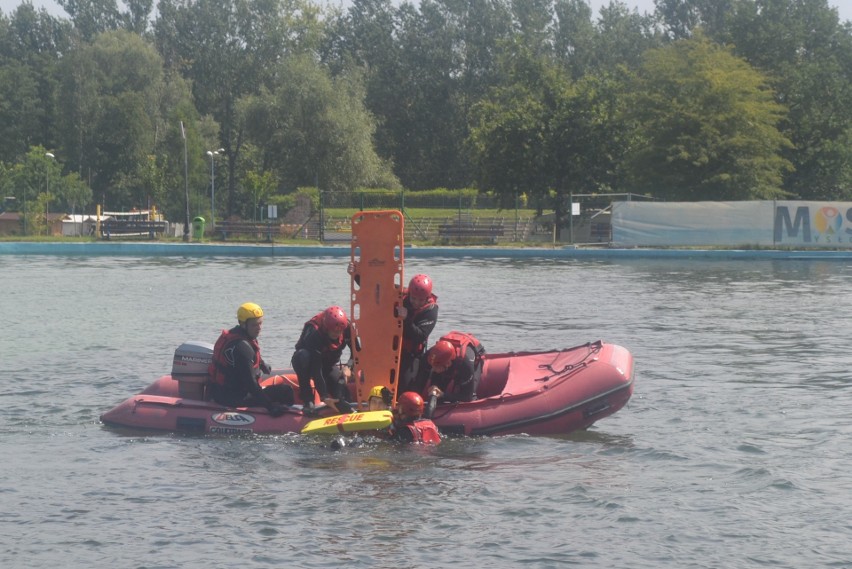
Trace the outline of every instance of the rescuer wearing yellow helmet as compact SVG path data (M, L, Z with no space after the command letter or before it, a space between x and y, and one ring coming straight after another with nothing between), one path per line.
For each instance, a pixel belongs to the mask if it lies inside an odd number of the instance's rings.
M214 347L212 362L209 367L211 396L215 402L231 407L256 406L266 407L273 417L281 416L286 410L282 403L289 405L293 403L293 391L289 385L283 384L262 388L259 381L263 373L269 374L272 370L262 357L257 339L261 331L264 313L259 305L251 302L247 302L239 306L237 313L238 325L229 330L223 330Z

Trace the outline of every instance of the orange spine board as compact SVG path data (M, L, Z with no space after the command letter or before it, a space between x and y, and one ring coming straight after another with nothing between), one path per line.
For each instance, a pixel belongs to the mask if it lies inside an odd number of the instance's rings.
M354 355L354 377L357 402L365 405L372 388L378 386L388 387L396 396L402 339L402 319L396 315L402 299L404 260L404 216L399 210L357 212L352 218L352 239L351 260L353 269L351 277L351 314Z

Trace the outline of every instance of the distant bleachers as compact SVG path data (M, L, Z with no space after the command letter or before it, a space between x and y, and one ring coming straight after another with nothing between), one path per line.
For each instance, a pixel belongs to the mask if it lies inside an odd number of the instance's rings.
M222 221L215 224L215 235L220 237L224 241L237 236L241 236L252 240L272 242L274 238L281 235L281 226L278 224L234 221Z
M104 239L134 237L146 237L150 239L154 239L167 230L168 223L164 221L132 220L124 220L108 219L101 222L101 233Z

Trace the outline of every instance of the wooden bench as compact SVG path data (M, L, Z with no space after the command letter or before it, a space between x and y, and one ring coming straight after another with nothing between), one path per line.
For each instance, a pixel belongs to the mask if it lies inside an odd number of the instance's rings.
M592 223L590 230L590 237L593 242L605 242L607 243L611 241L611 228L610 224L602 223Z
M504 229L502 225L467 223L453 223L449 224L440 224L438 233L441 238L449 240L459 240L466 241L482 239L488 240L492 243L496 243L498 238L504 236Z
M159 234L164 233L167 229L167 222L163 221L112 220L106 220L101 223L101 233L104 238L108 240L113 236L118 237L146 236L150 239L154 239Z
M221 236L221 239L224 241L231 237L239 235L248 236L256 240L264 240L268 242L273 242L273 237L281 234L280 225L268 223L238 222L234 221L222 221L215 224L215 233Z

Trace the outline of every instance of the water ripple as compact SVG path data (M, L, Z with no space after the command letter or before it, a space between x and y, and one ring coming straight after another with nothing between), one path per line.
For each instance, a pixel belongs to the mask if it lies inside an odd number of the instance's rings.
M232 309L249 297L269 311L261 344L272 365L286 366L303 322L321 306L349 302L345 267L339 259L181 259L8 257L0 257L5 297L18 304L50 305L51 318L33 320L8 310L4 329L16 331L15 350L28 355L28 362L10 362L0 392L4 460L0 464L0 562L1 566L204 568L237 564L247 569L281 567L580 567L610 569L752 567L848 567L852 474L846 339L852 335L852 323L841 317L852 309L852 266L815 262L597 261L416 259L406 263L406 273L429 272L439 289L442 316L435 334L461 328L479 335L489 351L564 347L600 338L629 347L636 359L636 391L628 407L589 430L559 437L509 437L449 440L436 448L414 448L369 441L364 447L332 452L326 439L296 436L229 438L118 432L99 425L97 416L169 370L173 348L187 340L210 340L231 321ZM47 298L40 284L47 281L54 292Z

